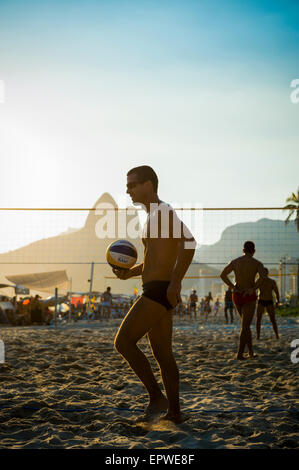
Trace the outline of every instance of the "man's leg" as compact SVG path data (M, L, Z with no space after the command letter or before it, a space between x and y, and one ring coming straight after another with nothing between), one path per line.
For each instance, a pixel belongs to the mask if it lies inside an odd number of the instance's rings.
M273 305L269 305L271 306L267 306L266 309L268 313L274 331L277 339L279 339L278 329L277 324L275 318L275 310Z
M225 316L225 320L227 324L228 322L228 313L227 315L228 306L225 306L224 310Z
M253 354L252 339L250 327L255 311L255 307L256 303L257 302L250 302L242 305L242 320L240 336L239 341L239 348L237 356L237 359L244 359L243 355L246 344L248 348L249 355L252 359L254 356Z
M261 325L262 316L264 312L264 306L260 304L258 304L257 311L257 317L256 326L257 338L259 341L260 337L260 333Z
M179 394L179 373L172 349L172 317L171 312L167 311L158 324L157 324L149 331L148 336L154 356L159 365L164 386L168 400L168 411L166 418L170 419L177 423L182 422L182 416L180 411Z
M159 325L163 317L169 314L164 306L148 298L142 296L134 303L124 319L115 338L115 348L126 360L144 385L148 392L150 400L150 403L147 409L149 415L163 403L163 409L167 408L166 400L154 376L149 362L143 352L138 348L136 343L147 333L153 328Z
M231 322L232 324L234 319L233 316L233 308L230 308L230 312Z

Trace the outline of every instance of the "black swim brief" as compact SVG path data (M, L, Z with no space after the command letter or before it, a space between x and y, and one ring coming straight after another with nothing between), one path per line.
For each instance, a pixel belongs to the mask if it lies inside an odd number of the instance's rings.
M265 307L269 306L273 306L274 305L273 300L265 300L259 299L258 302L258 304L263 305Z
M174 308L169 302L167 296L167 289L170 283L170 281L151 281L144 284L143 285L143 296L148 298L159 303L164 306L167 310L171 310Z

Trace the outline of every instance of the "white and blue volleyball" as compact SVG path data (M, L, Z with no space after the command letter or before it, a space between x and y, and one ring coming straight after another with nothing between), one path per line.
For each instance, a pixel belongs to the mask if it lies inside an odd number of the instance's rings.
M114 268L121 269L129 269L134 266L137 260L138 254L136 249L134 245L130 242L126 240L119 240L110 244L107 249L106 254L107 263Z

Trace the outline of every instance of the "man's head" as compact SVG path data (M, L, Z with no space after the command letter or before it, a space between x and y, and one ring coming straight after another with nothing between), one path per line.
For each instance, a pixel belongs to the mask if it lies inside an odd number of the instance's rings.
M131 169L127 174L127 192L131 197L133 202L142 203L150 198L152 194L157 194L158 184L158 178L154 170L148 166L144 165Z
M265 269L267 277L269 273L269 271L266 267Z
M255 252L255 244L251 241L246 241L244 244L243 248L243 252L246 254L253 255Z
M110 292L111 291L111 287L107 287L107 292Z

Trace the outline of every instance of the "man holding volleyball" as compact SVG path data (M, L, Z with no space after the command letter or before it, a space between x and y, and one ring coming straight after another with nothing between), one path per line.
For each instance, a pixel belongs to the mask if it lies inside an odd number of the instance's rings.
M164 418L177 423L183 422L184 418L180 410L179 393L179 373L172 349L172 309L180 302L181 283L194 255L196 243L192 235L185 225L180 221L171 206L161 201L157 195L158 181L157 175L150 166L141 166L132 169L127 174L127 192L130 196L134 204L141 204L148 214L142 237L144 248L144 258L142 263L128 270L114 268L113 271L118 278L125 280L135 276L141 275L143 284L143 294L133 305L124 319L115 338L115 348L126 360L147 389L149 396L149 404L146 410L146 418L152 418L167 410ZM153 354L159 365L166 394L166 398L160 388L154 375L149 362L144 354L137 346L137 342L147 334Z

